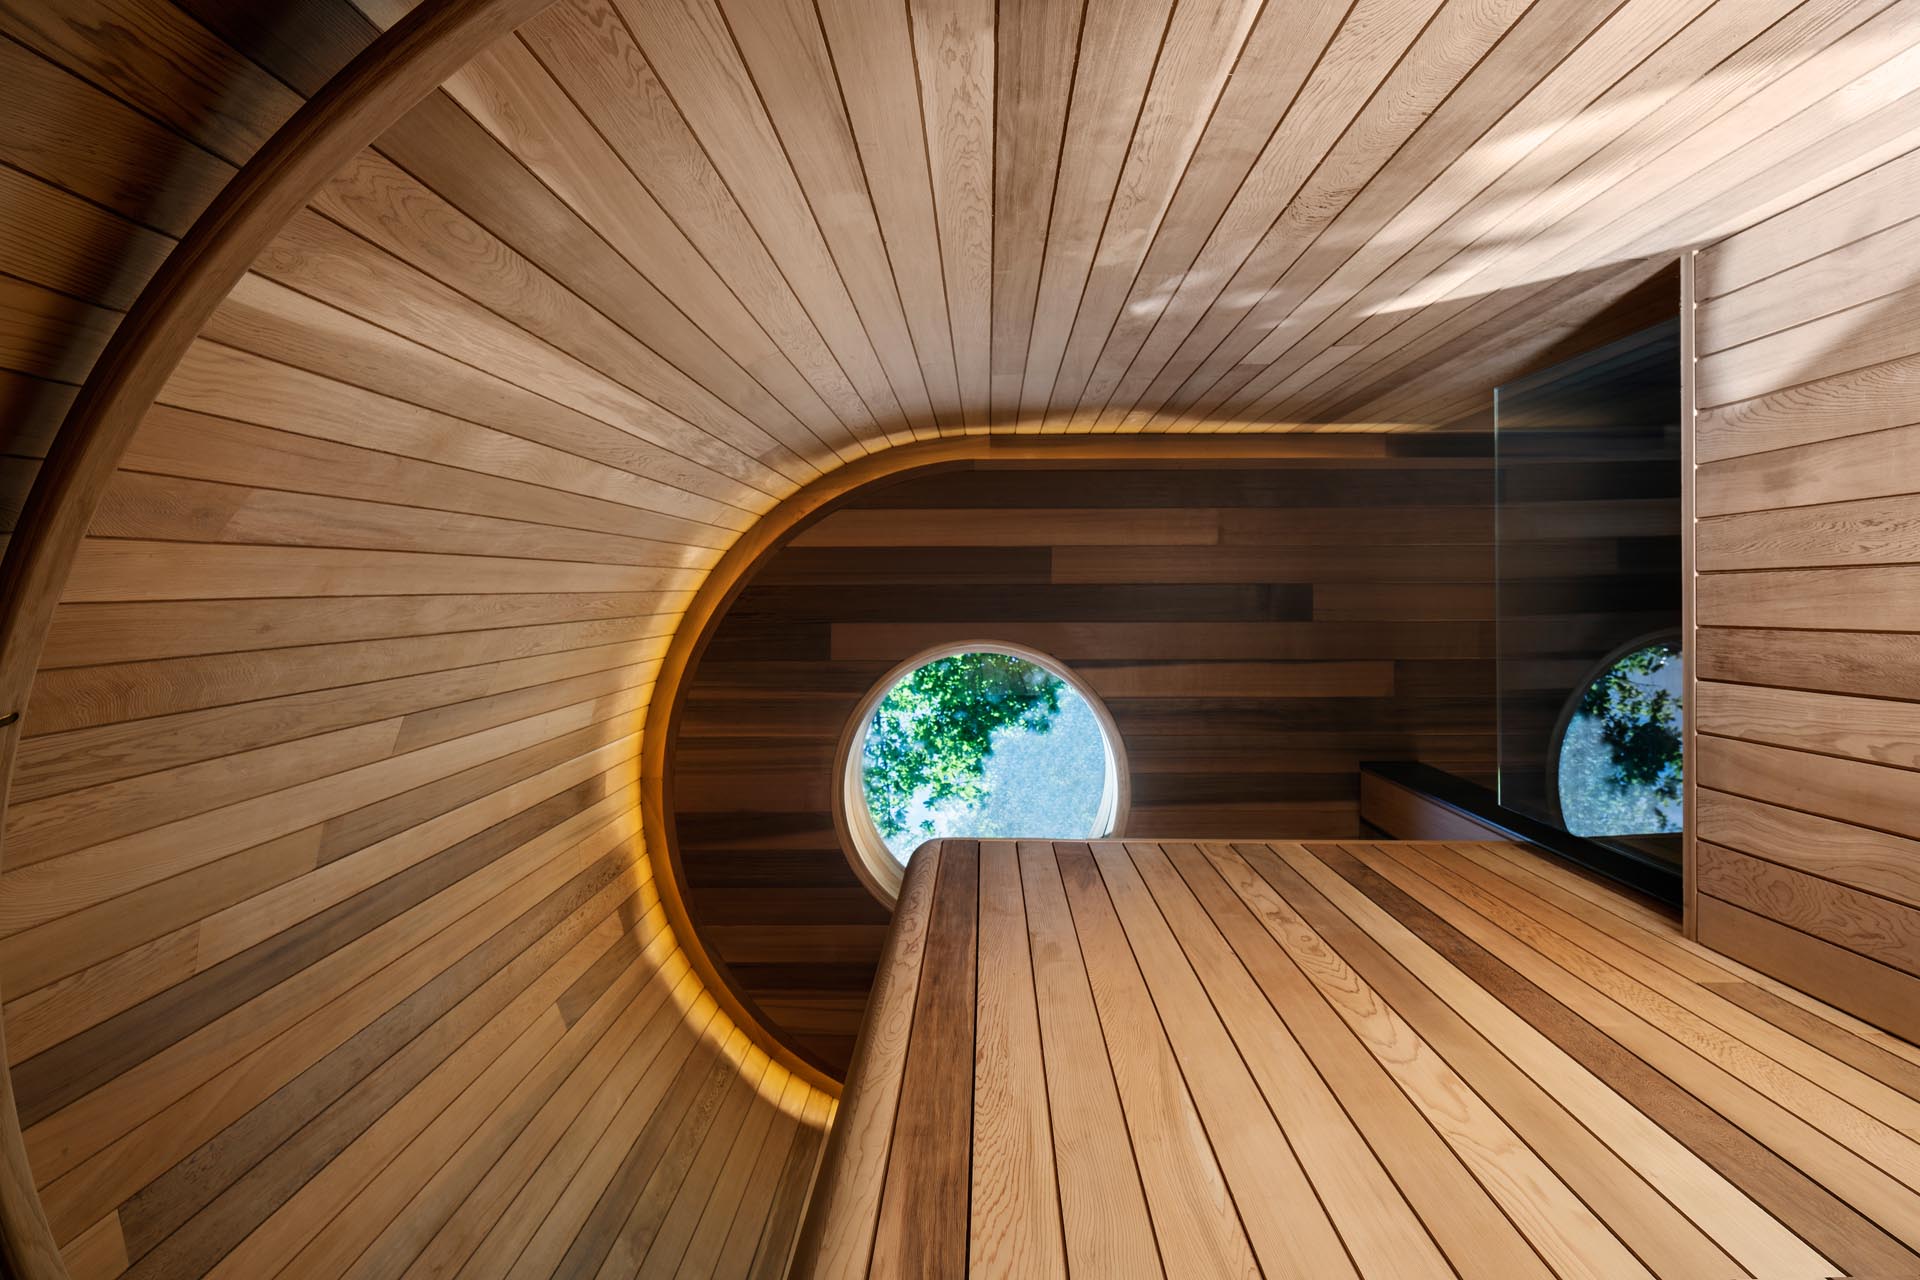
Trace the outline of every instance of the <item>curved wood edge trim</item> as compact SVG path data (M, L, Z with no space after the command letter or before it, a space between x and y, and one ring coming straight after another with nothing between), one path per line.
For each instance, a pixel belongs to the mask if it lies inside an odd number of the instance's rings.
M36 481L0 571L0 719L20 713L27 703L46 635L79 547L133 435L177 365L215 310L290 218L357 154L474 56L545 9L552 0L426 0L376 40L285 123L224 188L167 258L120 324L89 374ZM18 1280L65 1280L68 1274L33 1183L8 1073L0 1069L0 1260ZM18 719L0 728L0 814L5 810L19 733ZM0 1062L4 1062L4 1031L0 1028Z
M670 796L671 762L689 682L721 619L760 568L795 536L866 487L916 474L989 462L996 464L1072 465L1089 463L1192 464L1318 458L1348 459L1387 456L1387 437L1379 433L1313 430L1222 435L1114 433L1064 435L974 434L899 445L867 456L820 477L779 503L740 536L712 569L684 613L658 671L642 738L641 774L649 847L662 904L691 965L723 1008L778 1061L830 1095L840 1097L842 1084L778 1034L725 966L710 954L686 907L687 889Z

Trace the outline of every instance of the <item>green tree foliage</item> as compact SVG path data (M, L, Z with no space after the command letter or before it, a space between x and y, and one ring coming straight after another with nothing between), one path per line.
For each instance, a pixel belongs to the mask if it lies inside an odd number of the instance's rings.
M1062 681L1044 668L1011 655L995 653L968 653L935 660L918 668L887 693L869 724L863 755L863 786L869 809L881 834L890 840L904 833L915 801L929 808L951 799L975 804L986 799L985 764L992 752L992 733L1006 726L1045 734L1060 708ZM923 834L932 835L932 823L922 821Z
M1599 721L1602 740L1608 748L1613 763L1609 780L1617 789L1645 789L1661 800L1672 802L1680 800L1682 780L1681 708L1679 699L1650 680L1680 654L1674 645L1663 643L1642 648L1616 662L1601 678L1593 682L1583 695L1580 712Z

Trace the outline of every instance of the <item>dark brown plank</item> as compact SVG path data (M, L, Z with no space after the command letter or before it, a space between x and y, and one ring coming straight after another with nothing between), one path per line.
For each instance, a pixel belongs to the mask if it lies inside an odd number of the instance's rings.
M964 1273L968 1254L979 852L977 842L955 841L945 843L932 905L913 1023L869 1273L875 1276L947 1277Z

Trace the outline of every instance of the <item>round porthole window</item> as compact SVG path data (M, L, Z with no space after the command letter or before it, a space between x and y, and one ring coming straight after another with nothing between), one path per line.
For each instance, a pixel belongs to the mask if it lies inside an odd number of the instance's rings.
M1637 641L1609 655L1575 691L1556 733L1555 781L1563 825L1572 834L1584 836L1626 836L1676 832L1682 829L1683 662L1677 636L1658 636Z
M1115 834L1124 820L1127 796L1124 758L1113 722L1098 698L1063 665L1035 651L995 642L971 642L924 652L888 673L863 701L845 735L839 758L838 822L860 877L888 903L896 899L908 857L923 843L935 839L1089 839Z

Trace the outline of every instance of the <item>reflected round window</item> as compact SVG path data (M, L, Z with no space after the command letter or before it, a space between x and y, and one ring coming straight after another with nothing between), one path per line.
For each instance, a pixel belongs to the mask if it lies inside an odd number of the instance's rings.
M1557 744L1557 789L1563 824L1570 833L1583 836L1620 836L1676 832L1682 829L1683 664L1677 640L1663 638L1631 645L1611 658L1576 692Z
M979 641L925 653L889 673L862 702L843 750L839 817L864 878L887 899L897 894L900 871L916 847L933 839L1089 839L1113 834L1122 818L1125 795L1124 769L1112 721L1094 694L1058 662L1027 649Z

